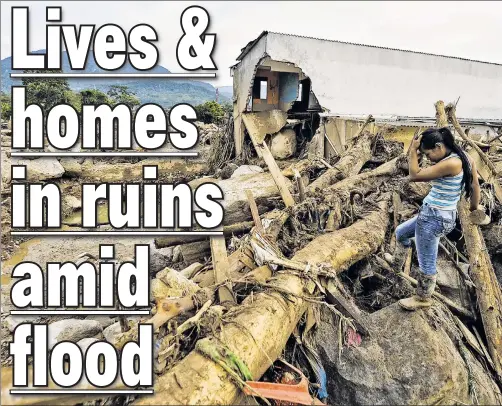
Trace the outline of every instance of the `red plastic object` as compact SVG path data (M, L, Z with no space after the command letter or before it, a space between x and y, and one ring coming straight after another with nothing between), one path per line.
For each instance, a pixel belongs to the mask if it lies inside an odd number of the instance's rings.
M303 405L325 405L321 401L311 396L308 389L309 382L302 372L290 364L285 361L281 360L284 364L299 375L302 377L298 384L288 384L267 382L251 381L245 383L257 392L253 393L249 388L245 387L243 388L245 395L254 395L259 394L264 398L290 402Z
M362 342L362 338L360 334L351 328L349 328L347 332L347 345L349 346L358 347L361 343Z

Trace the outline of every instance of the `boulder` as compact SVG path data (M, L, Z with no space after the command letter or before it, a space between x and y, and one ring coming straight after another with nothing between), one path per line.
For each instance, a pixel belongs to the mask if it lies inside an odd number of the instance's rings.
M113 345L115 345L118 339L122 334L122 332L120 322L115 322L117 323L112 324L103 330L103 336L105 337L106 341L112 344Z
M231 178L235 178L241 176L251 174L261 173L265 171L260 166L254 165L242 165L235 170L232 175Z
M289 129L284 129L277 133L272 136L270 150L275 159L284 159L289 158L294 155L296 151L297 143L296 133L293 129L287 128Z
M329 378L328 383L329 404L370 404L374 405L393 404L474 404L468 389L473 380L479 404L500 404L500 390L468 348L464 353L473 372L470 378L466 364L459 351L456 339L452 336L451 321L446 310L436 302L430 309L413 312L405 311L396 303L370 315L369 319L372 330L371 338L364 337L360 345L355 347L344 347L340 355L338 349L338 324L329 313L323 312L322 321L313 335L313 343Z
M86 317L86 320L93 320L98 321L103 329L107 328L109 326L115 322L115 318L110 317L106 316L99 316L91 315Z
M156 248L154 243L152 242L150 245L150 273L155 273L165 268L167 261L166 257Z
M100 341L96 338L85 338L78 341L77 344L80 348L83 354L85 354L88 348L94 343L98 341Z
M92 337L102 332L102 326L98 321L94 320L66 319L49 324L48 329L48 345L51 350L58 342L67 341L77 342L84 338Z
M56 158L43 157L45 158L40 158L28 160L24 159L12 160L12 164L22 165L26 165L27 171L27 178L32 182L42 181L44 180L60 178L62 177L65 171L63 167Z
M82 167L80 163L74 158L64 158L59 161L62 166L63 167L65 172L65 176L70 177L80 177L82 174Z

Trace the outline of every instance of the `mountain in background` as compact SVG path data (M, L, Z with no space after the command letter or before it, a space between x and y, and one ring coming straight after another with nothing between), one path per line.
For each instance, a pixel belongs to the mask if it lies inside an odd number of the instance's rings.
M233 86L221 86L223 87L218 87L219 93L219 95L232 99L233 95Z
M187 103L195 105L214 100L216 96L216 89L209 83L195 80L181 79L137 79L131 78L121 79L85 78L77 79L71 77L68 81L72 90L77 91L85 89L97 89L106 93L111 85L118 84L128 86L129 90L134 92L139 99L141 104L150 103L155 103L167 108L179 103ZM10 73L23 73L17 70L11 70L11 57L1 60L1 91L10 94L11 86L22 84L21 79L11 79ZM72 71L68 59L67 51L62 51L62 71L66 73L111 73L98 67L94 59L93 53L89 53L85 69L81 71ZM146 73L136 70L127 60L123 67L113 72L120 73ZM230 102L232 97L226 90L223 94L220 87L220 102ZM167 69L161 66L157 66L146 72L151 73L170 73ZM45 50L40 50L33 53L45 53ZM223 88L231 88L230 85Z

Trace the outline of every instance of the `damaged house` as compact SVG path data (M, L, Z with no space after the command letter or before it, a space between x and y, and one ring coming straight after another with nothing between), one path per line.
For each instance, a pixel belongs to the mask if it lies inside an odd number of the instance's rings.
M288 158L298 153L305 141L310 141L321 125L321 136L316 140L315 153L328 157L343 152L345 143L357 133L369 112L376 120L367 129L374 133L384 126L393 127L395 139L409 143L409 139L418 127L426 128L435 124L428 101L443 98L460 101L463 113L460 123L471 130L470 136L481 141L492 139L502 130L502 65L459 58L357 44L264 31L257 38L246 45L237 58L238 63L232 67L234 87L234 134L236 155L242 154L247 128L243 121L245 115L255 114L261 125L268 125L269 134L277 132L270 141L271 153L278 159ZM284 119L283 126L278 125Z

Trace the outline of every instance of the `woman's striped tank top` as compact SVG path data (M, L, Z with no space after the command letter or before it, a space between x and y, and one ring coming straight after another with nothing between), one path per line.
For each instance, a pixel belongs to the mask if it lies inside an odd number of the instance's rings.
M459 201L462 191L463 170L457 175L434 179L431 183L432 187L429 193L425 198L423 202L428 204L430 206L442 210L456 210L458 201ZM450 155L442 159L441 161L454 157L458 157L456 153L451 153Z

